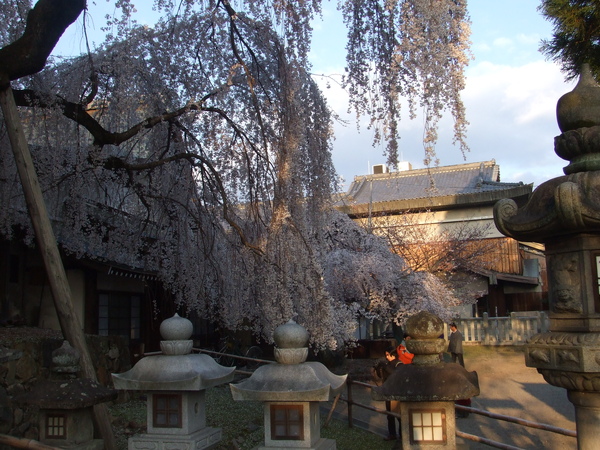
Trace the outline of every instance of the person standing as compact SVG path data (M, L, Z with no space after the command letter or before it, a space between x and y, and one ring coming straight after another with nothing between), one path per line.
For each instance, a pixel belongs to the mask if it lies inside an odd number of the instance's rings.
M402 364L400 360L397 358L396 349L395 347L389 347L385 353L386 362L383 361L375 366L376 375L385 382L389 376L393 373L398 365ZM398 420L398 434L396 430L396 421L394 417L387 414L388 436L384 439L388 441L397 439L401 434L401 425L399 417ZM397 401L385 400L386 411L391 412L396 409Z
M398 346L396 351L399 359L402 364L411 364L413 360L414 355L407 350L406 345L406 340L410 340L412 338L408 334L404 334L404 340Z
M458 361L459 364L464 367L463 346L462 344L463 340L463 335L458 329L455 323L451 323L450 326L451 333L449 337L449 341L448 352L452 355L452 360L455 364Z

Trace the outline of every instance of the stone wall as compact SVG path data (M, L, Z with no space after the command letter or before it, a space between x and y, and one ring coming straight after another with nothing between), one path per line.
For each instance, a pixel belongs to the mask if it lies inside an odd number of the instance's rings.
M19 395L29 391L37 382L56 376L50 371L51 353L62 345L63 339L60 331L24 327L0 328L0 433L37 440L40 432L37 427L37 412L35 408L16 404L13 399ZM126 339L119 336L100 336L86 335L92 359L97 370L98 381L104 385L112 387L111 373L118 373L128 370L131 366L129 352Z

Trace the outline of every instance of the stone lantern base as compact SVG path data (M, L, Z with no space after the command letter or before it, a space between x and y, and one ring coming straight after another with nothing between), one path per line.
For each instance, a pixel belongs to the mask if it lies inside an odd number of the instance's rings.
M291 449L316 450L336 450L336 441L334 440L321 438L320 440L316 442L313 446L307 447L299 447L297 443L293 443L294 446L289 446L285 445L285 442L276 446L260 446L255 448L255 450ZM286 442L291 443L291 440Z
M454 401L443 401L437 402L421 401L417 402L401 401L400 406L402 441L402 449L410 449L429 450L452 449L456 449L455 422L455 405Z
M257 450L290 449L317 450L336 450L336 440L320 438L320 411L318 402L309 402L289 401L287 402L265 402L264 409L265 437L265 445L257 447ZM273 431L273 420L271 408L273 405L278 406L299 408L302 412L301 439L275 439Z
M150 433L137 435L128 439L128 450L184 450L188 449L201 450L213 448L222 440L222 429L207 427L194 433L186 435L166 435Z
M103 450L104 446L104 439L94 439L93 436L94 429L92 407L72 410L41 410L39 419L40 441L46 445L75 450ZM64 418L64 429L69 431L66 438L58 439L53 439L47 435L48 430L47 421L49 416L56 416L57 413Z

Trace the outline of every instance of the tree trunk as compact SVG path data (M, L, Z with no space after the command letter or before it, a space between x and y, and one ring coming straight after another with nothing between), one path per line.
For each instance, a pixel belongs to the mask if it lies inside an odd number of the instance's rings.
M84 377L97 381L96 373L87 346L81 323L73 308L70 288L47 211L22 125L10 86L4 89L0 89L0 101L18 171L21 181L28 209L42 258L47 272L57 314L64 337L81 353L81 364ZM106 448L111 450L116 448L114 437L106 405L102 404L94 407L96 420Z

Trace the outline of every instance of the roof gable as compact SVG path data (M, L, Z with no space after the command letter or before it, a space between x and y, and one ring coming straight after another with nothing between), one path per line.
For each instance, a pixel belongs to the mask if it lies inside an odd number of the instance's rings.
M500 183L499 167L493 160L485 162L412 170L372 175L356 176L347 193L348 199L357 204L363 203L437 197L494 191L523 185L523 183Z

